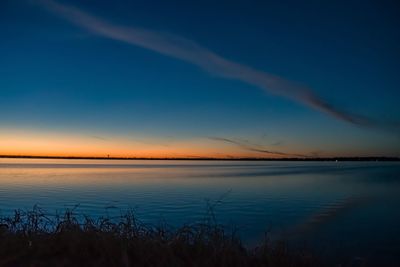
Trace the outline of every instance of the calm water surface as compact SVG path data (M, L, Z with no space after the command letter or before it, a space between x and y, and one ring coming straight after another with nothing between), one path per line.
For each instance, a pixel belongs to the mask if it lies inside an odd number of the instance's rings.
M2 216L10 214L16 209L30 209L37 204L51 214L79 204L75 212L94 216L115 215L132 208L143 222L156 224L163 221L176 226L205 219L207 203L213 205L217 221L229 227L235 226L244 240L250 245L256 243L267 230L273 238L283 237L289 240L299 240L316 248L322 253L334 253L395 262L399 260L400 249L400 163L392 162L283 162L216 161L139 161L0 159L0 210Z

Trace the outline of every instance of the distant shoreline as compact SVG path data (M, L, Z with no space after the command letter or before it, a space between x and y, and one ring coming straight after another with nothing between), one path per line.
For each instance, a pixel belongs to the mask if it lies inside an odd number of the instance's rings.
M135 157L88 157L66 156L38 156L16 155L0 155L0 158L29 159L59 159L82 160L82 159L89 160L180 160L203 161L267 161L396 161L394 162L400 161L400 157L327 157L325 158L321 157L293 158L232 158L223 158L201 157L183 157L157 158Z

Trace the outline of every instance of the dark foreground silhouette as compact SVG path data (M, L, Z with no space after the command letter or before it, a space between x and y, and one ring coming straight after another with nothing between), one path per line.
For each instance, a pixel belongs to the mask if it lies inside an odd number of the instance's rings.
M271 243L266 240L254 249L247 249L233 233L228 233L221 227L209 220L204 223L183 226L179 229L169 230L167 226L160 226L156 227L142 224L136 220L134 214L130 212L118 218L102 218L95 220L85 217L77 217L70 211L65 212L62 216L47 217L40 209L35 208L31 211L16 211L13 217L0 218L0 266L170 266L300 266L322 266L321 262L303 251L290 251L284 242Z
M146 225L137 220L132 211L117 217L102 217L94 220L89 217L75 214L71 209L60 215L47 216L40 208L35 207L28 211L17 210L12 217L0 217L0 267L7 266L13 267L24 266L34 267L45 266L152 266L170 266L174 267L187 266L233 266L296 267L319 267L330 266L340 267L397 266L399 265L370 265L361 258L334 260L334 264L314 255L305 249L290 247L286 242L280 241L271 242L266 238L257 246L251 249L245 247L234 232L227 232L224 227L217 224L212 210L202 223L186 225L176 229L171 228L164 224L158 226Z

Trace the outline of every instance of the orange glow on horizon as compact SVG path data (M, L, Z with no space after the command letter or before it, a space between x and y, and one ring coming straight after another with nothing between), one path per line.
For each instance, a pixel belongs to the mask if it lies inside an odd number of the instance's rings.
M0 155L27 156L73 157L116 157L139 158L194 158L198 157L211 158L258 158L262 157L269 158L281 158L283 156L249 151L233 145L204 138L195 138L177 141L175 140L170 144L166 144L156 138L149 138L144 141L142 136L139 142L133 138L114 136L104 139L86 135L33 132L28 132L14 131L12 132L0 133Z

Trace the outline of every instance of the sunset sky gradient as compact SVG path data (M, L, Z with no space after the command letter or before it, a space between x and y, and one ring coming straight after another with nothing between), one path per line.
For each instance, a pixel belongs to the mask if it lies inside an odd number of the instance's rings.
M78 1L29 0L15 1L8 0L0 2L0 155L149 157L319 157L342 156L400 156L400 82L399 19L397 15L400 9L395 1L337 1L322 3L318 1L269 1L233 3L163 1L148 3L132 1Z

